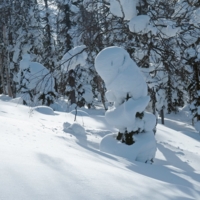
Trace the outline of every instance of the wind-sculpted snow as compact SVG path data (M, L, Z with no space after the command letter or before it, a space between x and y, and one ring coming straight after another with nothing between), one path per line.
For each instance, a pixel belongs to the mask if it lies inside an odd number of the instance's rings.
M118 129L120 133L127 134L131 132L138 133L137 137L142 138L140 142L135 140L135 136L133 136L135 144L130 145L133 147L127 147L127 148L133 152L132 158L144 162L152 160L154 158L156 150L156 145L154 137L153 131L152 131L156 123L156 119L154 115L150 113L144 112L151 98L147 94L147 85L142 74L139 69L135 62L131 59L128 53L123 49L119 47L109 47L101 51L97 56L95 60L95 67L98 73L105 82L107 90L106 95L108 101L114 102L114 106L108 109L105 114L105 117L108 123ZM100 148L103 151L110 153L117 151L119 151L122 156L127 151L120 148L122 147L125 149L127 145L122 144L118 150L111 150L107 141L114 137L114 143L117 143L116 137L111 134L111 136L105 136L102 141ZM138 144L142 150L142 155L138 148ZM145 138L145 134L148 139L142 140ZM139 113L140 117L137 116ZM149 134L152 135L150 138ZM115 153L118 155L120 153ZM108 148L105 146L108 145Z
M119 47L110 47L101 51L97 56L95 60L95 67L98 73L103 79L106 85L109 94L106 96L109 98L108 96L113 96L110 98L116 99L115 104L117 105L121 104L126 95L129 94L129 96L135 99L146 96L147 94L147 86L144 80L144 78L142 74L136 64L130 57L128 53L123 49Z

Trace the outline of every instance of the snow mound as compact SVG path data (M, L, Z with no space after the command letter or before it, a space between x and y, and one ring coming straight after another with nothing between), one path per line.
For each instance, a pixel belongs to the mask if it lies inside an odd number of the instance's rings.
M54 115L54 112L52 108L45 106L36 106L38 107L33 107L32 109L40 113L47 115Z
M86 132L84 127L79 124L80 123L75 122L71 124L67 123L69 122L64 122L66 123L63 123L63 131L71 133L75 135L76 136L86 136Z
M90 115L86 112L81 110L72 110L70 113L74 115L81 116L88 116Z
M23 105L23 101L22 97L18 97L18 98L11 99L10 102Z
M116 140L117 134L109 134L104 137L101 141L100 146L100 150L107 153L116 155L127 159L133 161L147 162L151 162L155 156L156 152L156 141L154 135L155 134L151 131L149 132L141 133L134 136L135 143L131 145L127 145Z
M74 133L80 135L85 135L86 133L85 128L78 123L76 122L75 122L69 127L72 131L73 130Z
M0 100L5 101L10 101L12 98L7 95L1 94L0 96Z
M65 101L65 99L61 97L62 98L57 99L55 102L50 105L50 106L54 111L65 112L66 112L68 107L68 103L66 99Z
M67 131L71 124L68 122L64 122L63 125L63 131L67 132Z

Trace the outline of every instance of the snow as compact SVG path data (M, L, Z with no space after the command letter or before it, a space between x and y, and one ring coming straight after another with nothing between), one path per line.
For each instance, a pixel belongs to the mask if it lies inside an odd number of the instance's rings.
M200 8L198 8L194 10L189 23L195 25L195 26L199 26L200 14Z
M127 146L126 144L119 142L121 141L116 142L116 139L117 135L115 134L109 134L105 136L102 140L100 144L100 150L107 153L119 156L124 157L124 155L127 155L126 158L131 161L135 161L146 162L147 160L151 160L155 155L156 151L156 143L155 139L154 134L153 132L147 132L143 133L134 135L135 144L133 145Z
M20 97L12 99L9 101L12 102L16 104L23 104L23 99Z
M85 45L80 45L82 46L77 46L72 49L66 53L63 57L61 61L62 66L61 66L63 71L67 71L67 72L71 70L72 69L74 70L78 65L83 66L86 64L87 54L85 51L86 47Z
M46 115L54 115L54 112L52 108L51 107L43 106L39 106L31 108L32 111L36 111Z
M76 115L81 116L88 116L90 115L86 112L82 110L76 109L78 110L73 110L69 113Z
M125 134L132 132L138 132L144 143L140 143L139 141L135 140L135 136L132 137L135 142L132 146L136 146L131 150L135 153L134 159L139 160L144 162L151 161L155 157L156 147L156 143L151 141L152 139L145 139L143 141L144 135L149 138L149 135L153 135L153 132L154 127L156 123L156 119L154 115L150 113L145 113L141 118L136 115L143 113L148 104L149 104L150 98L147 94L147 85L144 78L135 62L131 59L128 53L123 49L119 47L109 47L101 51L97 56L95 60L95 67L98 73L105 82L107 90L106 95L108 101L114 102L114 105L106 111L105 118L109 124L118 129L120 133ZM110 137L105 137L102 141L103 150L107 149L104 144L108 145L108 150L110 146L106 140L110 141ZM133 149L135 148L138 149L138 144L142 149L142 153ZM118 140L111 137L116 144ZM127 151L121 150L124 154ZM110 153L109 149L107 152ZM153 141L155 140L153 136ZM125 148L127 146L122 146Z
M126 20L129 20L136 16L137 14L136 6L138 2L138 0L110 0L110 12L114 15L118 17L123 17L125 21Z
M162 29L162 31L163 35L164 35L168 38L176 36L179 30L180 29L172 26L174 25L167 25L167 27Z
M136 100L132 99L130 99L119 106L118 107L114 107L109 110L106 112L105 117L109 124L110 124L113 126L114 126L121 131L125 131L124 130L126 127L128 131L136 131L138 128L139 123L136 120L135 116L138 111L140 113L144 111L148 104L150 99L148 95L147 97L142 97ZM144 130L144 122L143 125L140 130Z
M180 29L176 27L176 23L170 20L160 18L155 23L153 27L150 23L150 17L147 15L137 15L137 11L136 7L138 3L138 0L110 0L110 12L114 15L118 17L124 18L124 20L128 20L129 30L132 32L139 34L144 34L150 32L154 35L158 34L157 33L161 34L163 38L169 38L174 37L179 33ZM193 17L191 21L190 19L190 23L193 24L197 25L199 22L198 18L199 20L200 13L198 9L193 13Z
M188 122L185 110L180 111L178 115L166 115L166 126L160 125L157 126L157 132L155 136L158 148L155 158L155 162L151 165L136 161L133 158L136 153L126 150L126 154L120 155L99 151L99 146L102 139L110 134L118 132L107 123L101 110L94 110L92 115L86 116L78 116L76 122L74 122L74 115L70 113L58 112L54 111L55 115L48 115L38 112L31 112L30 108L16 103L10 102L8 97L0 95L0 122L1 126L0 143L0 200L20 200L24 199L35 200L58 200L69 199L76 200L81 199L85 200L102 199L114 200L129 199L136 199L173 200L200 199L200 167L199 162L200 136ZM123 148L123 144L116 144L113 139L109 144L112 151L118 148ZM64 122L66 128L71 127L68 131L63 131ZM138 142L143 135L138 136L137 140ZM143 150L140 147L137 151ZM130 150L134 146L129 146ZM80 128L81 131L76 131Z
M82 88L84 92L82 96L85 100L87 103L92 103L93 101L93 96L92 89L91 85L87 84L85 84L85 86L84 84Z
M147 26L149 25L150 17L147 15L140 15L138 16L137 16L131 19L129 23L129 30L132 32L138 33L142 33L145 32L143 33L149 32L145 30L147 30Z
M200 133L200 121L197 121L194 126L196 130Z
M5 101L9 101L13 99L7 95L5 95L1 94L0 96L0 100Z
M85 136L86 133L84 127L79 124L80 123L75 122L73 123L68 127L66 129L66 123L63 124L64 130L66 132L72 131L72 133L75 133L73 134L78 135Z
M146 96L147 94L147 86L144 80L144 78L142 74L136 64L130 57L128 53L123 49L119 47L110 47L106 48L100 52L97 56L95 60L95 67L98 73L103 79L105 81L106 87L110 94L109 95L113 97L111 98L115 98L120 101L115 104L121 103L120 100L122 100L127 94L128 92L131 97L136 99L142 96ZM134 85L135 87L132 86Z
M31 90L35 92L35 94L42 94L42 93L46 94L50 91L55 92L54 88L55 84L54 78L48 69L41 64L37 62L31 62L30 59L30 55L28 54L24 54L21 61L20 62L20 69L17 76L18 80L17 79L19 86L17 87L21 87L20 94L17 94L24 100L25 100L28 105L31 105L31 98L29 93ZM35 97L35 102L33 103L38 104L39 102L38 97Z

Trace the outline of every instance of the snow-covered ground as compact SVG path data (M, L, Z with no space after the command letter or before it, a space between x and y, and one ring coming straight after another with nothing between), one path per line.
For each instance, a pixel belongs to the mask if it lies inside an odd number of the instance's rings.
M74 113L56 112L47 107L30 108L10 101L4 96L0 96L0 200L76 200L80 199L87 200L94 200L98 199L107 200L148 200L151 198L154 200L187 200L192 199L196 200L200 199L200 136L189 123L187 116L187 109L183 109L179 114L167 116L166 125L158 125L156 134L157 146L156 158L153 164L146 164L109 154L99 151L99 145L102 138L109 133L116 132L115 128L110 127L105 120L102 110L91 111L83 110L78 113L76 124L74 121Z

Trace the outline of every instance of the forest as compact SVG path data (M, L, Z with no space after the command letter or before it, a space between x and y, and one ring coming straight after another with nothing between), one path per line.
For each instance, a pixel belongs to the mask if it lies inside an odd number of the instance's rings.
M200 37L200 2L196 0L137 0L131 1L111 0L7 0L0 0L0 7L0 94L8 95L13 98L19 97L23 98L23 104L30 106L41 105L53 106L60 99L66 99L70 105L74 104L78 107L94 108L97 103L101 102L106 111L109 104L105 94L107 89L104 81L95 68L95 59L99 52L105 48L112 46L116 46L124 48L140 69L148 86L148 94L151 100L148 108L153 114L162 116L162 122L166 113L177 113L179 108L188 105L191 111L190 118L198 131L200 130Z
M161 200L200 200L200 42L200 0L0 0L0 200Z

